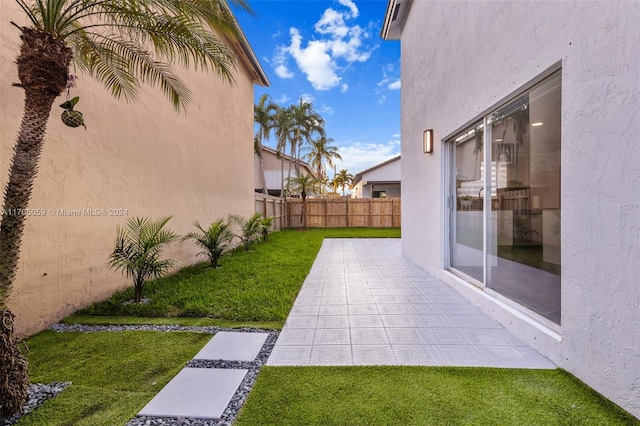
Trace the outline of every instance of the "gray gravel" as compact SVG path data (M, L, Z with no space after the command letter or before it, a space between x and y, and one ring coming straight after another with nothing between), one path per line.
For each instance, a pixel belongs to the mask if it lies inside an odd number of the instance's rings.
M266 362L278 338L279 332L275 330L268 330L253 328L243 328L235 329L216 327L165 325L138 325L108 326L95 326L71 324L55 324L50 328L57 332L98 332L147 331L170 332L184 331L214 334L220 331L251 332L270 333L255 360L250 362L215 360L190 360L185 367L200 368L224 368L245 369L249 370L219 421L190 418L172 418L137 416L127 423L128 426L227 426L233 423L253 386L261 368Z
M23 410L22 414L17 414L9 418L0 419L0 426L5 426L12 425L18 421L22 416L27 414L43 404L49 399L54 397L61 392L72 383L68 382L54 382L49 384L31 384L28 391L28 400Z

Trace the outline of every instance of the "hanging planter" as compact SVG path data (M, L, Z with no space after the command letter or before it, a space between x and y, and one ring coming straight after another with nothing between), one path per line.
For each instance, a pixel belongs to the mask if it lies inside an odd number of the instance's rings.
M74 106L79 102L79 97L76 96L60 105L64 110L61 115L62 122L67 126L75 128L81 125L86 129L82 113L78 111L74 111Z

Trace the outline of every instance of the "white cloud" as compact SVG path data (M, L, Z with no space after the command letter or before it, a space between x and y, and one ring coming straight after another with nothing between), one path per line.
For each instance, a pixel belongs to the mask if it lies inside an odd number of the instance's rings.
M284 79L289 79L294 77L294 73L289 70L284 64L279 64L275 69L276 74L280 77Z
M338 86L344 92L348 86L342 82L342 77L338 74L347 66L355 62L365 62L371 57L371 51L364 46L363 40L369 38L369 32L358 25L347 22L355 18L360 14L353 0L338 0L339 4L347 10L337 10L333 8L327 8L314 26L316 37L305 44L300 30L294 27L290 28L290 44L286 46L279 46L276 50L272 62L277 75L283 78L292 78L293 74L287 66L286 62L289 56L294 58L299 69L306 75L307 79L316 90L329 90Z
M301 98L303 102L312 103L316 102L315 101L315 97L311 94L307 93L303 93L300 97Z
M402 80L398 79L397 80L391 83L386 87L391 90L399 90L401 87L401 81Z
M282 94L276 101L276 103L281 105L282 106L290 100L290 99L286 94Z
M325 114L332 115L334 112L333 108L332 108L329 106L324 104L320 106L320 111Z
M349 88L348 84L344 83L341 86L340 92L343 93L345 93L348 89Z
M299 67L307 76L308 80L316 90L327 90L339 84L341 79L335 72L336 65L328 53L328 46L327 42L316 40L310 41L304 49L302 46L302 37L296 28L291 28L290 32L291 36L291 43L289 51L296 61Z
M398 138L384 143L365 143L359 142L346 146L339 146L339 152L343 161L336 161L336 168L338 171L342 169L347 169L349 173L354 175L369 168L395 157L400 154L400 142Z
M356 6L352 0L338 0L339 3L346 7L350 8L352 17L355 18L358 16L359 12Z

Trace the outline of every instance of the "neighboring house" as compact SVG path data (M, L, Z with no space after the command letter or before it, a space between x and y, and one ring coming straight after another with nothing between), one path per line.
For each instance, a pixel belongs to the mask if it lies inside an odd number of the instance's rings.
M176 113L171 103L158 88L144 88L134 102L118 101L98 82L80 73L77 87L71 89L70 96L80 96L80 102L75 108L84 114L87 130L67 128L60 119L62 95L54 106L47 130L38 174L29 208L43 210L46 215L27 217L17 277L8 305L17 316L16 325L20 335L29 335L43 329L76 310L131 285L131 280L107 268L107 259L115 244L117 225L124 225L128 218L174 216L167 226L181 235L193 231L194 220L204 224L233 213L249 216L254 213L253 150L253 118L254 84L265 86L270 83L243 35L229 44L237 53L239 62L233 86L222 80L216 74L176 69L193 94L186 113ZM15 62L19 49L20 33L10 22L28 24L17 2L0 0L0 186L5 187L14 142L18 133L23 107L23 90L10 86L18 80ZM196 263L198 250L192 243L175 242L165 255L180 260L183 265Z
M401 156L398 156L372 167L355 175L351 187L352 189L351 198L401 198Z
M473 2L390 1L388 5L382 35L387 40L401 40L402 107L402 214L404 255L459 291L528 344L636 416L640 416L640 129L640 2L549 2L529 1ZM429 134L434 142L432 154L425 147Z
M295 168L295 159L287 155L283 155L279 158L276 150L263 146L262 153L266 183L269 195L277 196L281 196L282 182L286 185L286 180L288 177L289 167L291 164L291 176L293 179L296 175ZM258 156L254 154L254 184L255 192L262 193L262 177L260 165L260 160ZM316 177L315 173L309 165L305 162L301 161L300 166L301 173L305 174L309 174Z

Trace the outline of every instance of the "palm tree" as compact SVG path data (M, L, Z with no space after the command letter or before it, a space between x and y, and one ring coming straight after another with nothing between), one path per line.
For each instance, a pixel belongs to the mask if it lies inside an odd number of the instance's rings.
M226 0L192 1L162 0L129 1L121 0L15 0L26 15L29 25L23 27L13 23L20 31L21 45L17 61L19 84L25 93L25 105L4 196L3 214L0 229L0 377L12 379L0 381L0 417L19 412L26 401L29 376L21 377L18 358L6 363L8 357L22 358L16 348L18 341L12 334L14 315L8 310L7 303L16 274L25 216L21 214L28 206L42 148L46 127L54 101L67 88L71 64L102 82L115 97L135 101L141 82L159 86L178 110L183 110L192 94L172 70L170 63L211 70L232 84L236 60L233 52L217 34L221 34L233 40L239 36L238 27ZM230 0L244 11L252 12L244 0Z
M291 189L292 193L300 193L302 200L301 222L304 226L305 222L306 204L306 199L309 193L313 193L318 191L318 183L317 179L312 176L308 174L300 175L290 179Z
M281 190L280 195L286 198L287 194L284 187L284 157L287 146L292 138L292 123L290 109L281 107L277 109L274 118L274 128L277 139L277 146L276 148L278 157L281 161Z
M170 243L179 238L175 233L163 228L172 217L166 217L154 221L148 218L132 218L128 219L125 227L117 227L117 233L116 246L109 258L108 266L116 271L121 270L129 277L133 278L134 286L134 303L141 302L144 284L151 278L157 278L163 276L179 262L172 259L160 259L161 253Z
M315 170L318 177L326 175L326 169L325 164L332 168L333 165L333 159L337 159L342 160L342 159L338 152L338 147L329 145L330 143L334 142L334 140L325 136L320 136L319 138L310 140L308 152L305 157L314 170Z
M342 169L335 177L334 179L337 179L338 185L342 187L342 195L345 196L345 187L350 185L352 183L353 179L353 175L348 173L346 169Z
M260 161L260 165L262 184L262 190L263 194L268 194L262 152L263 141L269 138L271 130L274 128L275 124L274 117L277 110L278 106L272 102L270 96L267 94L262 94L258 103L254 105L254 121L258 127L254 139L254 150Z
M234 236L229 226L229 223L225 223L224 219L220 218L215 221L205 230L196 220L193 225L201 232L192 232L183 237L183 240L191 239L203 250L197 255L205 256L209 258L212 268L217 268L219 260L222 256L230 247L230 243Z
M262 213L255 213L252 217L246 218L240 215L229 215L229 222L233 222L237 224L239 228L239 233L235 234L240 240L246 251L249 251L250 244L262 236Z
M290 142L291 148L291 159L295 159L296 175L300 176L300 150L304 143L309 141L317 133L321 136L325 136L324 125L324 120L315 110L312 103L304 101L301 97L299 104L293 104L289 107L291 123L291 138ZM288 179L291 179L291 163L290 163Z

